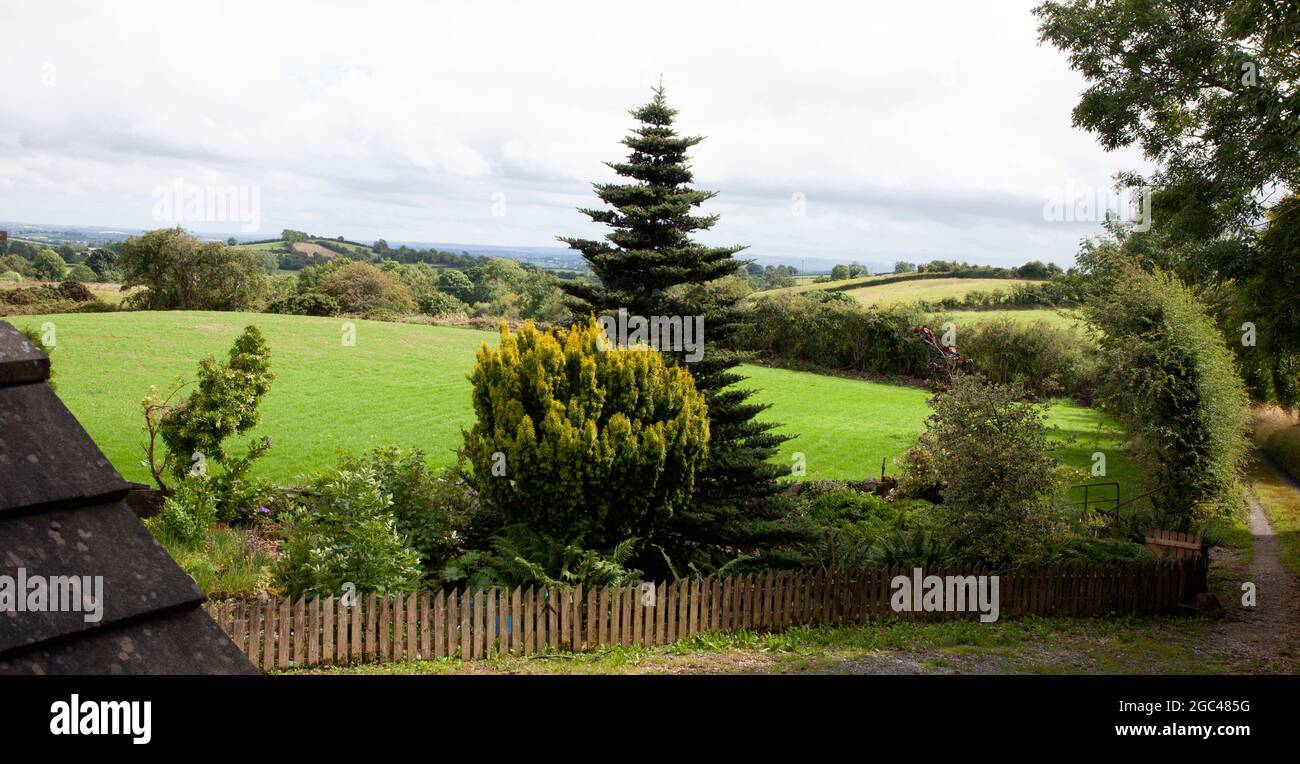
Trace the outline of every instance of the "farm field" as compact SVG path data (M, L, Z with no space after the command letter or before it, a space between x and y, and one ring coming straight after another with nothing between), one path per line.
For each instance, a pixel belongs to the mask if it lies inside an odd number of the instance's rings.
M1084 323L1078 312L1067 309L1025 309L950 311L931 314L930 321L933 327L952 320L959 327L964 324L979 323L1004 318L1023 323L1042 321L1050 325L1063 328L1083 328Z
M53 322L58 336L53 358L59 394L113 463L127 478L144 482L148 475L141 463L142 422L138 404L154 384L165 392L179 374L192 374L201 356L224 353L243 326L255 323L267 337L277 378L263 405L262 423L244 438L263 435L273 438L273 447L256 472L281 483L334 464L340 451L358 452L389 444L424 449L436 463L452 463L462 428L473 422L466 374L481 343L495 341L494 333L451 327L357 321L355 347L341 344L341 319L262 314L206 312L135 312L15 317L17 327ZM764 416L798 438L783 445L780 458L789 464L795 452L804 453L808 479L859 479L879 473L882 458L889 473L898 472L893 462L921 431L928 409L926 391L915 388L758 366L745 366L746 386L757 388L756 401L772 404ZM1132 495L1137 473L1120 451L1117 431L1096 411L1059 401L1050 407L1051 422L1061 427L1061 460L1074 467L1087 468L1094 450L1107 453L1110 478L1124 483L1124 496Z
M990 292L996 290L1009 291L1014 285L1032 283L1027 279L940 278L936 279L924 279L886 284L879 287L873 286L868 282L863 287L844 291L863 305L881 305L903 303L921 300L935 302L948 298L961 298L973 291Z

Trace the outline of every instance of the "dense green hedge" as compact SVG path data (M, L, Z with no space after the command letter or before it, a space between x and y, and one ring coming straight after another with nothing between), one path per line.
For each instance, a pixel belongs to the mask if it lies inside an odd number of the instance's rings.
M1099 329L1103 370L1099 398L1125 425L1150 484L1160 487L1154 499L1157 510L1182 518L1201 515L1231 491L1247 448L1247 396L1232 354L1204 308L1178 278L1160 271L1153 273L1135 271L1124 276L1110 293L1087 307L1087 319Z
M1096 385L1097 353L1095 345L1078 331L1037 321L1030 323L1019 322L1009 318L1000 318L959 327L956 338L959 351L974 363L976 370L995 382L1016 384L1027 391L1041 397L1063 395L1088 398Z
M805 294L778 294L757 299L747 306L742 328L738 330L733 341L739 349L753 351L766 357L792 360L835 369L886 375L920 375L929 359L923 345L911 336L911 330L925 323L925 313L910 307L864 307L853 301L830 298L826 292Z

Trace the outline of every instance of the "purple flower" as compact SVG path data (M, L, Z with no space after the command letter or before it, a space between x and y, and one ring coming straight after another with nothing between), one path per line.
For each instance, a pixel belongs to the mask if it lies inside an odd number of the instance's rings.
M268 508L264 506L258 509L258 512L262 514L269 514L270 512L269 508Z

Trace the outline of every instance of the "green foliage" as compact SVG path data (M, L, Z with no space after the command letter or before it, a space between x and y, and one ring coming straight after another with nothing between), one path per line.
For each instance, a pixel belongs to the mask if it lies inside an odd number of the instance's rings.
M67 264L54 250L47 248L42 248L37 254L32 263L32 272L36 278L48 281L57 281L62 279L67 268Z
M399 531L419 554L425 569L437 571L461 552L471 518L477 509L477 494L460 476L464 459L463 455L455 466L439 470L429 468L423 451L415 450L405 454L398 447L378 448L362 458L346 457L340 468L345 471L373 474L379 489L392 500L391 509Z
M438 291L431 291L421 296L418 300L418 308L421 313L436 317L449 314L469 312L469 307L458 299L444 292Z
M933 507L928 501L908 500L887 501L873 494L849 489L813 490L804 510L804 518L816 528L813 540L802 547L812 565L827 569L857 570L878 565L935 564L947 561L951 556L951 544L931 529Z
M493 540L494 558L503 579L515 585L535 583L544 586L620 586L638 583L642 578L642 571L631 568L629 564L637 546L637 538L628 538L614 545L608 553L583 548L574 544L564 544L534 533L525 526L518 525L505 528L502 534Z
M919 525L911 526L899 524L878 535L871 546L868 558L873 565L886 567L939 566L960 558L956 539L932 528Z
M351 262L339 268L322 279L318 287L319 291L334 298L345 313L364 314L380 312L404 313L414 309L414 301L407 286L399 280L370 263L360 262Z
M207 528L197 544L182 545L153 528L158 540L181 568L194 579L199 588L212 599L253 597L273 588L273 573L275 562L273 547L249 530L224 527L219 524Z
M253 253L246 249L229 247L217 242L205 242L177 227L170 229L158 229L126 240L116 265L122 273L124 287L144 286L126 299L131 307L148 310L215 310L234 311L255 309L264 299L268 288L267 277Z
M234 342L226 362L218 362L210 355L201 361L196 388L186 401L163 416L158 430L170 454L170 468L178 478L189 472L194 453L202 454L205 461L219 463L225 459L224 440L230 436L243 433L255 425L260 419L259 405L275 376L270 368L270 352L260 331L250 324Z
M475 284L470 299L476 314L511 319L531 319L552 322L568 317L568 311L563 301L563 295L555 278L535 268L507 259L495 258L473 269L469 275Z
M1012 383L1039 397L1062 395L1088 397L1096 383L1096 351L1089 340L1072 329L1052 326L1041 321L1026 324L1006 317L977 323L958 332L957 343L963 354L973 362L977 371L993 382L1000 384Z
M851 300L845 301L828 298L830 293L815 291L806 294L785 293L758 298L746 308L744 324L733 339L736 347L771 357L784 358L830 368L884 375L917 375L923 373L928 357L923 347L912 338L911 330L925 322L925 314L908 307L864 307Z
M310 291L301 293L289 294L274 300L266 306L266 312L283 314L317 316L334 316L342 313L342 308L338 300L330 295L319 292Z
M1123 564L1156 562L1155 556L1144 544L1124 538L1080 536L1066 552L1067 558L1094 563Z
M976 376L964 375L932 400L934 411L918 441L929 460L923 465L908 461L908 472L921 471L940 482L942 503L935 507L936 527L952 540L956 554L965 561L988 564L1047 562L1060 550L1065 529L1063 521L1046 499L1060 489L1063 475L1050 454L1049 430L1042 407L1018 401L1024 393L1012 386L991 384Z
M691 494L697 470L707 452L709 435L705 404L686 369L666 365L658 352L623 349L601 350L607 341L595 321L558 333L541 333L529 322L513 335L502 327L499 350L481 347L471 378L476 423L465 435L466 452L474 466L476 485L484 503L512 523L524 523L537 532L565 544L606 551L630 536L644 538L664 523Z
M55 370L52 353L54 349L45 343L42 333L37 327L23 327L19 329L29 341L38 348L50 358L50 362L49 373L47 379L47 383L52 390L57 390L55 379Z
M409 546L398 530L391 508L392 498L382 490L380 479L373 470L364 467L358 470L344 469L317 479L306 487L302 505L288 515L284 531L285 539L276 573L277 580L292 597L338 595L348 582L359 592L413 591L423 575L418 552Z
M206 479L200 476L190 476L178 483L174 494L166 499L157 515L150 520L151 527L158 536L177 546L191 549L203 540L205 532L217 519L217 508L216 495Z
M1107 151L1136 144L1159 170L1153 179L1131 178L1131 183L1162 187L1166 205L1156 205L1155 224L1175 232L1175 238L1213 239L1221 230L1244 230L1257 220L1269 194L1258 191L1275 187L1300 188L1300 130L1295 129L1300 77L1295 51L1300 48L1300 5L1258 0L1206 4L1197 0L1071 0L1067 2L1045 2L1037 8L1040 38L1067 52L1071 66L1089 83L1073 111L1074 125L1094 133Z
M1270 433L1263 441L1261 446L1265 453L1285 471L1295 479L1300 480L1300 425L1291 424L1291 426L1277 429Z
M1114 291L1086 310L1087 319L1097 328L1097 341L1103 352L1103 382L1098 398L1124 425L1133 442L1136 457L1158 491L1153 500L1160 511L1186 521L1232 489L1247 448L1247 397L1232 356L1205 310L1177 278L1160 270L1153 273L1133 270L1116 284Z
M463 271L448 268L439 274L438 288L442 291L461 301L467 301L473 298L474 284Z
M98 275L90 268L84 264L77 264L68 270L67 278L76 282L94 282L99 280Z
M771 553L795 540L786 521L787 503L775 497L781 489L778 479L786 467L769 462L789 436L774 433L777 423L757 418L765 407L749 400L754 392L734 385L743 378L734 370L747 356L722 348L739 323L738 298L724 291L676 288L704 285L737 273L744 263L734 257L742 247L705 247L691 237L697 232L712 229L719 217L697 211L716 192L696 190L687 152L704 138L679 135L674 126L677 111L668 106L661 87L649 103L631 112L638 124L622 142L629 150L626 161L608 164L625 182L595 184L595 193L605 207L580 210L594 222L611 228L602 240L560 238L582 254L599 283L565 282L560 286L572 297L576 315L607 314L622 309L635 316L704 316L708 334L706 357L689 366L709 411L710 453L700 473L694 500L672 519L671 527L652 541L666 548L671 557L716 566L743 554Z

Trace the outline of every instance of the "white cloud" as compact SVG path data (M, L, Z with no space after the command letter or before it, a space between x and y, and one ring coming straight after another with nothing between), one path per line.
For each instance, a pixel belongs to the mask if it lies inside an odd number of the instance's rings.
M600 234L574 207L595 204L588 183L613 177L601 161L622 159L630 109L642 103L661 74L683 131L709 136L693 154L698 185L723 192L710 208L724 217L706 241L748 243L755 254L838 256L880 261L941 256L1010 264L1032 258L1069 262L1079 238L1099 227L1042 221L1044 194L1070 183L1106 188L1116 170L1143 166L1135 151L1106 152L1069 122L1081 84L1058 51L1037 45L1032 3L753 3L656 2L652 7L597 2L388 3L341 2L103 3L91 7L53 2L5 11L6 42L0 60L7 96L0 101L0 220L150 227L151 190L180 176L186 183L259 186L265 232L294 227L358 238L546 246L556 234ZM807 197L807 215L790 215L791 193ZM504 198L506 215L493 215L494 198Z

